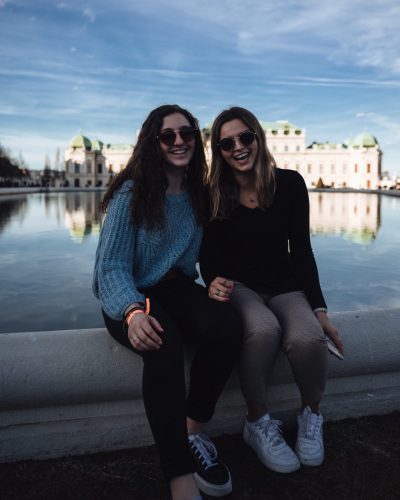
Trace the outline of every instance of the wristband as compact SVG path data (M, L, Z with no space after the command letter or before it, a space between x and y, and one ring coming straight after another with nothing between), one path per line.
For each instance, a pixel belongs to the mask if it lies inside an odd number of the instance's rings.
M142 306L135 306L128 310L128 311L125 316L124 324L128 327L131 320L135 315L139 313L143 313L147 315L149 315L150 311L150 302L149 298L146 298L146 306L145 310Z

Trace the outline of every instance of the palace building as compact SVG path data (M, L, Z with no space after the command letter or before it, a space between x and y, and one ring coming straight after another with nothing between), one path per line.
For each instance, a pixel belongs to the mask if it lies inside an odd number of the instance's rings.
M324 187L366 189L378 189L380 185L382 152L376 138L367 131L338 144L329 142L319 143L306 144L306 131L284 120L276 122L260 122L266 133L268 147L275 159L278 167L296 170L303 176L308 187ZM70 187L106 187L113 176L126 166L133 149L133 145L123 144L105 144L98 140L92 140L82 135L76 135L70 142L69 146L65 151L65 165L66 179ZM207 125L202 130L208 161L210 158L210 137L211 125Z

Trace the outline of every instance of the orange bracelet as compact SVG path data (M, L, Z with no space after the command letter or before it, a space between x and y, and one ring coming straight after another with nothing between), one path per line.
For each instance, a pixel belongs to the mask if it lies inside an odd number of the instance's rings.
M149 298L146 298L146 308L145 310L141 309L134 309L131 313L130 311L126 317L125 322L128 326L133 317L137 314L142 313L149 315L150 311L150 302Z

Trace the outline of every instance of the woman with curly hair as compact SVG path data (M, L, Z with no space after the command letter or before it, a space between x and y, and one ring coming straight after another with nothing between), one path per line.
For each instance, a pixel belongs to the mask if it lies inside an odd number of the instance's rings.
M196 265L202 237L204 218L204 184L206 168L203 146L197 120L186 110L176 105L163 105L152 111L143 124L131 157L126 167L113 181L104 197L103 208L107 212L100 236L96 257L93 286L95 296L100 299L107 329L115 340L143 358L143 398L148 419L159 454L162 468L174 500L193 500L200 497L199 489L212 496L222 496L231 492L230 472L218 459L215 445L202 431L204 423L212 417L217 400L238 358L241 344L241 322L232 306L211 301L205 288L194 282L198 276ZM186 397L183 340L193 341L196 347L191 367L189 391Z
M209 297L220 302L230 302L239 312L244 323L244 337L239 369L241 385L248 411L243 433L244 439L255 451L265 465L277 472L291 472L303 465L316 466L322 463L324 456L322 429L323 420L319 408L326 380L327 348L324 332L331 338L341 352L343 348L336 329L329 319L310 242L308 193L303 178L295 171L279 169L267 148L265 133L255 116L244 108L234 107L220 113L213 123L211 134L212 160L210 174L211 222L205 232L200 261L201 273L208 287ZM298 418L298 432L295 453L287 444L281 435L278 421L270 418L266 404L266 384L281 346L287 356L302 397L302 410Z

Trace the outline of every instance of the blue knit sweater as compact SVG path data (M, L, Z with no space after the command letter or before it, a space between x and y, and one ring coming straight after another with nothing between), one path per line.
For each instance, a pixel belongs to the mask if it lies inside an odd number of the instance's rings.
M115 320L122 320L126 309L132 302L145 302L145 297L139 290L156 284L173 267L179 268L184 274L195 279L199 276L196 267L202 236L202 228L197 223L192 208L190 197L186 192L174 195L166 194L165 201L165 226L163 230L149 230L133 226L131 213L132 191L132 181L127 181L118 190L110 202L100 235L95 262L93 281L93 293L99 299L106 314Z

